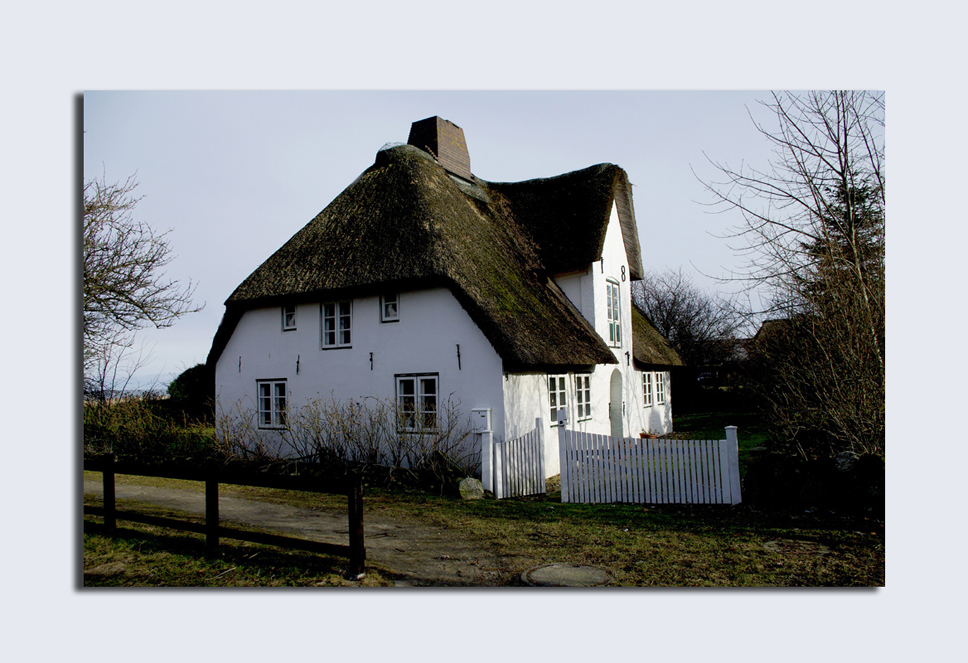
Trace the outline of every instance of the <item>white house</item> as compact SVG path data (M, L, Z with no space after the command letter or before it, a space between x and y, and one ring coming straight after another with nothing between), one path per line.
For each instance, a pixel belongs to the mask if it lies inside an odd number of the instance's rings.
M570 426L585 431L627 436L672 431L670 369L682 361L631 301L630 287L643 273L629 180L620 167L606 163L555 177L514 183L490 183L473 176L462 129L434 116L413 124L408 143L379 150L374 164L253 273L230 296L208 360L215 368L218 412L246 412L262 428L285 426L284 412L314 399L394 399L405 414L397 424L402 430L434 425L441 398L454 398L468 417L473 409L489 409L495 438L509 439L531 431L540 416L551 441L556 408L568 407ZM545 452L548 476L558 473L557 448Z

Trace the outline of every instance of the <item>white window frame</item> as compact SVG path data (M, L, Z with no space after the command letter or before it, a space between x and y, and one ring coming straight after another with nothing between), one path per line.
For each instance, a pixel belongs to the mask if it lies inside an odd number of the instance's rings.
M653 390L653 373L649 372L643 372L643 383L644 407L652 407L654 403Z
M396 398L398 417L397 427L399 432L407 433L430 432L438 430L439 418L439 373L424 373L422 374L403 374L395 376ZM432 391L426 388L432 384ZM406 389L409 383L411 389Z
M552 426L557 426L558 410L563 407L567 410L568 406L567 390L569 382L567 374L549 374L548 379L546 383L549 389L549 409L551 414L550 421Z
M325 302L320 305L321 327L321 349L347 348L352 347L352 301L344 300L343 301ZM327 307L332 307L331 312Z
M287 427L288 417L287 418L288 391L286 379L274 379L270 380L257 380L257 427L261 429L283 429Z
M575 374L576 403L577 412L576 421L584 421L592 418L591 409L591 374Z
M381 322L386 323L400 321L400 298L399 294L389 294L380 297ZM388 312L388 306L393 306L393 312Z
M606 279L606 307L608 326L608 345L611 347L622 347L622 327L621 304L621 289L619 283L611 279Z
M666 403L667 389L667 374L663 372L656 372L656 404L661 405Z
M296 305L285 305L281 307L282 317L282 331L291 331L296 329Z

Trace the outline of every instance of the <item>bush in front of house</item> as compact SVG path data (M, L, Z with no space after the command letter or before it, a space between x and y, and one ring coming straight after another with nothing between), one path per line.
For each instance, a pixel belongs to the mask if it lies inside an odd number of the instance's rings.
M219 453L225 461L238 460L271 464L281 460L298 461L324 474L344 474L351 471L364 474L370 482L378 485L411 487L455 495L460 479L480 474L480 451L470 419L462 416L459 403L451 399L441 402L432 416L432 425L413 425L422 415L401 411L396 401L371 398L342 402L332 396L328 399L313 399L302 407L287 409L284 426L272 429L258 427L257 412L239 403L223 410L216 419L216 437ZM405 427L400 422L410 422L411 426Z
M212 457L214 445L212 429L179 415L173 415L170 402L157 394L123 396L109 399L86 399L83 405L84 445L85 459L110 452L118 459L156 465L177 462L200 462Z

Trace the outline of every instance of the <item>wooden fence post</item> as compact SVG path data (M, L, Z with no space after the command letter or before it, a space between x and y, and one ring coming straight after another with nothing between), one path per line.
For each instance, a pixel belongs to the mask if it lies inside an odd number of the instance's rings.
M219 516L218 493L218 470L213 468L209 472L206 476L205 483L205 518L206 544L210 553L214 553L217 549L219 544Z
M727 451L728 465L727 470L730 499L730 504L739 504L741 501L741 496L740 477L738 459L738 447L737 426L728 426L725 428L727 439Z
M116 505L115 482L115 461L113 453L108 453L103 456L102 478L103 486L104 529L108 532L113 532L116 528Z
M365 551L363 513L363 481L361 476L354 476L351 481L348 492L348 503L350 559L348 576L352 579L361 579L365 574L365 562L366 556Z

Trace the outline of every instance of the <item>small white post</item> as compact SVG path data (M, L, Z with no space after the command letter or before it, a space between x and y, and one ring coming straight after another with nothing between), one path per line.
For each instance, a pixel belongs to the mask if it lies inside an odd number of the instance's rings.
M504 441L497 444L492 444L493 462L492 470L493 482L493 492L496 499L503 499L505 496L505 471L504 464L506 447Z
M482 484L485 489L494 492L494 456L493 433L490 431L483 431L478 434L481 440Z
M536 419L535 433L537 437L538 447L538 458L537 458L540 489L541 494L545 492L546 470L546 438L543 425L543 421L540 417Z
M571 475L572 468L567 461L566 453L567 449L566 438L566 426L568 418L566 408L560 408L557 413L558 438L559 458L559 467L561 483L561 502L565 503L569 502Z
M477 434L480 436L482 484L485 489L495 492L494 487L494 482L493 461L494 457L493 440L493 435L490 424L490 408L471 409L474 421L477 426Z
M725 429L726 433L728 466L727 471L729 484L730 500L730 504L739 504L741 501L741 496L740 477L738 459L738 439L736 426L727 426Z

